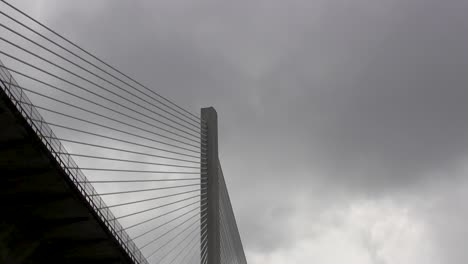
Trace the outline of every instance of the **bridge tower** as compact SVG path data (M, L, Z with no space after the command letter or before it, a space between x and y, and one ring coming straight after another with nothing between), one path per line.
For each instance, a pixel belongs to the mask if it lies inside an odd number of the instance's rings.
M219 203L220 199L219 194L219 168L218 145L218 135L217 112L213 107L201 108L201 124L202 132L201 139L202 145L201 166L202 175L205 174L207 184L206 185L206 191L201 198L206 198L207 204L202 206L202 210L206 208L207 213L205 217L201 219L202 225L206 220L207 226L207 264L217 264L221 263L220 244L220 212Z

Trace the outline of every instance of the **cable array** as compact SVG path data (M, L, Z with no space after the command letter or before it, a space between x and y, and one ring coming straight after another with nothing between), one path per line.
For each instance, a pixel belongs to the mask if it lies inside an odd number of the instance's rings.
M203 263L206 259L207 224L203 221L208 201L202 197L207 190L207 176L202 172L207 162L204 155L206 148L205 138L207 134L205 121L119 70L56 32L4 0L0 0L0 84L41 139L109 228L136 263Z
M247 263L238 229L229 196L223 173L220 164L218 167L219 191L219 200L220 230L220 241L221 261L222 263L243 264Z

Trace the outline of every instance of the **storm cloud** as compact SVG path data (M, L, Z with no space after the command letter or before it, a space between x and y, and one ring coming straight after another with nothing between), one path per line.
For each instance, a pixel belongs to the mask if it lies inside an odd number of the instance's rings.
M466 177L468 149L468 73L468 2L459 0L438 1L434 0L346 1L339 0L245 1L180 0L176 1L59 1L45 0L32 2L16 0L12 2L27 12L153 89L195 112L206 106L214 106L218 112L220 128L220 157L248 260L250 264L283 263L464 263L468 256L464 246L468 229L465 225L468 214L468 181Z

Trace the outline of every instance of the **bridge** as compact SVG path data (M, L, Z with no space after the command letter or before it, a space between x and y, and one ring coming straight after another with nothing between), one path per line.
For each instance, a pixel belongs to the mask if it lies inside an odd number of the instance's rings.
M217 113L213 107L202 108L199 115L194 114L134 79L61 35L6 1L0 0L0 207L0 263L16 264L25 263L112 263L138 264L161 263L200 263L204 264L247 263L218 154Z

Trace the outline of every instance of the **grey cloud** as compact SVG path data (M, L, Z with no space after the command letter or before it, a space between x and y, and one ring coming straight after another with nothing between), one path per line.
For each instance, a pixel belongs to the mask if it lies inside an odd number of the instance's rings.
M421 186L436 185L440 179L434 171L446 172L444 180L449 185L456 185L464 175L449 170L466 157L468 127L464 114L468 112L467 37L468 20L465 13L468 4L459 0L443 1L334 1L238 1L226 3L207 1L104 1L91 10L76 2L55 2L56 12L47 9L47 20L50 25L156 90L197 113L199 107L214 105L220 118L220 152L233 203L247 250L269 253L293 243L295 238L288 230L295 212L307 211L318 216L334 203L347 204L358 197L372 199L404 192L417 196L427 195ZM459 221L453 221L454 230L442 233L446 219L430 218L435 233L441 232L439 239L449 245L460 243L456 230L467 231ZM462 263L463 249L457 247L443 248L450 263ZM295 208L293 199L298 193L310 197L311 203L322 204ZM464 218L465 209L453 209L453 218ZM448 203L466 198L462 191L459 197L448 198ZM437 189L429 195L451 192L446 189ZM436 205L439 215L445 212L445 205ZM94 7L94 0L86 3Z
M294 50L267 76L261 96L270 124L278 123L276 139L289 136L293 139L298 133L304 147L292 148L291 152L299 151L299 155L311 152L311 162L317 162L317 152L322 164L313 164L317 166L325 165L325 170L332 170L334 175L343 175L342 181L366 186L371 188L413 183L419 175L442 166L448 166L467 150L464 140L468 128L463 121L468 93L464 86L466 82L466 56L463 50L468 40L462 33L467 23L461 19L464 4L433 4L425 2L425 8L404 10L402 6L396 10L407 14L397 16L398 20L389 25L389 20L396 15L392 13L377 17L368 17L366 12L358 13L336 12L329 23L335 26L322 29L325 33L303 35L300 48ZM282 129L279 120L283 120L284 127L296 128L290 130ZM437 12L443 5L445 12ZM359 175L353 175L356 168ZM345 179L349 174L351 182ZM300 140L293 140L293 145Z

